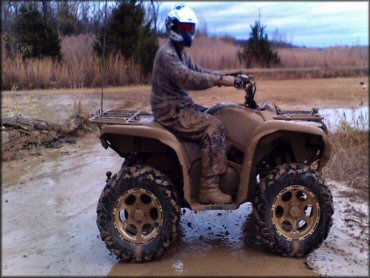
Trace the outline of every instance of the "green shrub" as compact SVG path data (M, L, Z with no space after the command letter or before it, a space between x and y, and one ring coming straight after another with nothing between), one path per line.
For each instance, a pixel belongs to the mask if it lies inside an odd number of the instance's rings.
M260 21L256 21L254 26L250 26L251 30L249 38L246 43L243 50L239 55L239 59L243 60L246 64L246 68L255 67L271 67L280 63L280 58L277 52L272 50L267 34L264 33L266 26L261 25Z

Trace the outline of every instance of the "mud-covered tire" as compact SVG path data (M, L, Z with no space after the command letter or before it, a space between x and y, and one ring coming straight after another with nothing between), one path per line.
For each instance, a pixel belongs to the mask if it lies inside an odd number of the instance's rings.
M303 164L293 163L279 166L273 170L262 179L257 190L254 202L254 215L257 231L261 238L263 243L272 251L280 255L292 257L303 257L320 246L323 241L327 238L332 222L332 216L334 211L332 195L319 173L310 167ZM278 225L273 222L273 217L276 217L277 213L273 211L274 205L283 192L286 192L287 188L292 188L298 184L302 189L312 193L316 199L315 204L319 206L319 213L315 225L305 237L297 239L288 237L279 232Z
M101 194L97 208L97 225L99 229L101 238L105 243L108 249L117 256L117 258L123 262L147 262L159 258L165 250L169 248L172 242L176 239L179 227L180 211L177 194L169 179L159 171L147 165L133 165L129 167L123 165L122 169L109 180ZM117 206L121 197L134 190L146 192L155 198L156 202L161 208L162 222L157 234L148 242L139 243L131 242L122 236L122 232L115 225L115 216L114 212Z

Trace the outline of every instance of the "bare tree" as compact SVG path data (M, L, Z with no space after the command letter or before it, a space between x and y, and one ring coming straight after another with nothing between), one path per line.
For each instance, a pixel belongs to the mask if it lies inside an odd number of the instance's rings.
M2 31L5 32L10 32L10 29L18 13L18 12L20 5L24 2L18 1L2 1L1 4L1 12L2 18L1 16L2 24Z
M42 13L45 20L50 20L50 9L51 9L50 5L50 1L44 0L40 1L42 2Z
M80 28L81 32L85 33L89 32L90 18L89 20L90 7L90 3L86 2L79 2L79 16L81 24L81 26Z
M149 4L148 4L146 8L147 12L147 22L151 22L155 35L157 42L157 46L158 44L158 34L159 16L160 6L162 5L162 1L151 0Z

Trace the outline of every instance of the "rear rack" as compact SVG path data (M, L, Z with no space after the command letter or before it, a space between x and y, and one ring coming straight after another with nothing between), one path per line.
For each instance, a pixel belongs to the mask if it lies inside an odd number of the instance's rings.
M318 109L316 108L312 108L311 111L305 111L293 110L285 111L281 110L275 106L277 114L273 117L274 119L279 120L294 120L309 121L320 122L324 119L318 113Z
M153 118L151 113L143 111L123 110L108 110L89 119L89 121L94 123L101 124L124 125L139 125L144 123L145 121L152 120Z

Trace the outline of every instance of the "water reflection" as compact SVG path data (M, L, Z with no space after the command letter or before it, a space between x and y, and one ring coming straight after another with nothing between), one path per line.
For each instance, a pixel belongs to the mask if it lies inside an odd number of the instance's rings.
M319 109L319 114L325 118L325 122L327 125L330 131L335 131L339 129L343 123L348 126L356 129L363 130L369 130L369 118L368 107L362 106L364 107L352 108L331 108Z

